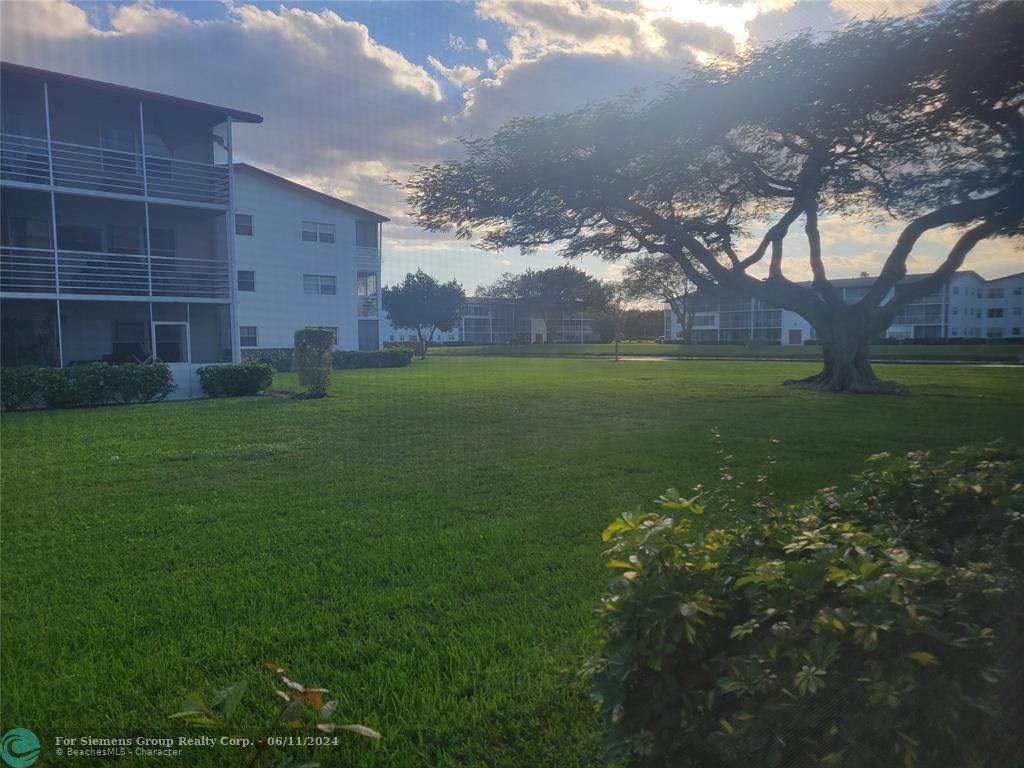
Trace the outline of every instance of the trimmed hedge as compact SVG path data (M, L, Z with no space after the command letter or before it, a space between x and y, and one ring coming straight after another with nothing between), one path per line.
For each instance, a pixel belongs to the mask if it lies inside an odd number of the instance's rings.
M116 366L105 363L91 363L61 368L42 368L30 367L4 368L0 374L0 403L5 411L33 408L58 409L106 405L150 402L164 399L175 387L173 376L168 366L162 363L148 364L128 363Z
M604 532L612 575L599 612L603 647L588 667L606 727L606 758L629 768L754 766L808 768L856 768L1009 765L1019 753L1007 737L1018 726L1022 683L1019 649L1024 638L1024 612L1019 604L1024 506L1024 464L1020 452L1001 446L958 450L945 460L921 452L899 459L877 456L848 493L825 489L801 505L770 509L761 504L740 520L721 518L722 502L711 494L708 508L671 490L660 498L660 513L625 513Z
M414 353L412 349L406 348L391 348L377 351L346 351L338 350L333 353L333 368L338 369L379 368L388 368L403 367L409 365L412 361Z
M273 381L274 369L269 363L257 362L244 362L240 364L228 364L207 366L197 370L203 390L210 398L248 396L258 395L269 389Z
M242 362L262 362L270 364L276 372L290 372L294 370L294 350L290 348L268 348L264 349L241 349Z

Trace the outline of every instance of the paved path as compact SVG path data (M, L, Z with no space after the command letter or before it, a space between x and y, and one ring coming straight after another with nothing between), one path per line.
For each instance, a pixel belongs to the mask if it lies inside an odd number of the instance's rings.
M619 361L766 361L820 363L820 360L809 358L748 357L746 357L642 356L633 356L619 355ZM1024 367L1023 363L1014 363L961 360L885 359L873 359L871 364L943 365L956 365L1017 368ZM571 358L571 357L615 360L614 356L570 356L538 355L534 357L550 357Z

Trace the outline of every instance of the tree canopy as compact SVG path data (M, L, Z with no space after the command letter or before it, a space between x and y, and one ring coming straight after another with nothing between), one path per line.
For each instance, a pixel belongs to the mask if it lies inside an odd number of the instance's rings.
M506 273L492 285L479 287L476 294L514 300L525 311L544 317L550 334L558 318L564 314L572 314L604 308L612 297L608 286L600 280L573 266L563 265L541 270L528 270L520 274Z
M696 287L676 260L664 254L635 256L623 271L621 289L621 294L624 299L636 301L654 300L668 304L669 308L679 321L683 332L683 338L688 342L692 340L692 321L694 314L694 304L687 299L695 292Z
M466 297L461 285L455 279L443 284L420 269L415 273L408 273L401 283L393 287L385 287L382 292L383 307L389 320L398 327L415 329L419 340L421 357L425 357L436 331L448 332L456 327L461 320Z
M909 302L938 290L980 240L1021 235L1024 211L1024 2L963 2L903 18L881 18L853 23L825 39L804 34L718 60L655 95L632 95L565 115L512 120L491 137L465 141L465 158L420 169L406 184L407 198L422 228L451 231L488 249L519 248L526 253L557 242L564 257L596 254L610 261L641 253L671 257L701 291L754 297L798 313L811 322L823 344L825 367L807 384L834 390L889 391L870 368L868 348ZM857 303L848 306L828 277L819 220L824 215L876 221L885 216L903 223L873 285ZM908 257L925 234L942 227L956 227L959 236L937 269L924 280L906 281ZM799 220L812 284L803 285L785 276L796 249L783 247ZM754 234L757 243L743 251L741 242Z

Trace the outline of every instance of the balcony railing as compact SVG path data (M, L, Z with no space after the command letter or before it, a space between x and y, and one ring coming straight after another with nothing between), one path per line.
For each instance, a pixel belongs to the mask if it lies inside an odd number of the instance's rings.
M53 250L0 247L0 291L12 293L41 293L65 295L182 297L227 299L231 296L227 262L191 258L77 251L60 251L55 254Z
M53 141L4 133L0 135L0 180L49 185L51 178L55 186L137 196L148 193L149 197L220 206L227 205L229 197L229 178L226 166L149 155L112 149Z
M362 318L376 318L378 315L378 305L376 297L359 297L357 305L357 317Z

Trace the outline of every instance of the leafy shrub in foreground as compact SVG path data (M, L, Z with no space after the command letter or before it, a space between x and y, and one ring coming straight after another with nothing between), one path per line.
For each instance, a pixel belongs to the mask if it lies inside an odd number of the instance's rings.
M334 369L384 368L403 367L410 364L414 355L414 349L407 348L392 348L376 351L348 351L338 350L333 353L333 365Z
M869 458L867 470L855 477L852 488L842 494L831 488L820 491L814 502L821 511L842 516L854 516L863 523L897 538L916 551L945 564L965 566L972 562L992 562L1004 571L1024 572L1024 453L1004 443L997 442L982 446L966 446L954 451L946 458L927 451L913 452L901 457L892 457L885 453Z
M169 367L164 363L111 365L104 363L91 363L61 368L7 368L0 375L0 386L4 411L38 407L53 408L71 408L103 405L115 403L140 403L164 399L174 388L174 379Z
M197 370L201 385L206 395L212 398L259 395L271 387L274 371L269 363L245 362L240 364L231 364L206 366Z
M591 664L596 696L607 725L606 754L631 766L759 766L873 768L880 766L985 766L983 748L996 731L999 675L994 630L1008 594L986 564L948 565L910 553L896 538L876 534L813 503L801 509L772 510L728 528L715 528L701 506L671 490L661 500L662 514L625 514L604 532L615 574L599 614L604 637L601 653Z
M298 375L299 383L306 388L305 396L317 398L326 396L331 379L332 369L332 356L331 352L335 339L335 332L329 329L315 328L304 328L294 333L294 362Z

